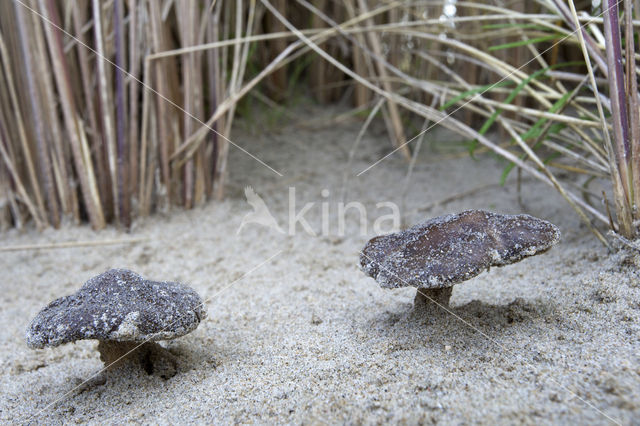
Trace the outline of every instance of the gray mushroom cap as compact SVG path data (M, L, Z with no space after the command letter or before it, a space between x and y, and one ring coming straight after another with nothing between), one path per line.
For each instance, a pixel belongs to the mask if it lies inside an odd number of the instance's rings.
M377 281L381 287L390 288L412 286L422 289L446 288L476 276L491 266L503 266L546 251L560 240L560 232L556 226L544 220L527 215L503 215L481 210L469 210L461 213L438 217L412 227L404 231L371 239L361 252L360 263L362 270Z
M131 271L123 269L112 269L87 281L75 294L57 299L40 311L30 324L26 334L26 342L30 348L54 347L66 343L86 339L95 339L103 341L126 341L133 342L166 340L175 338L193 331L206 316L202 299L194 290L187 286L176 282L158 282L150 281Z

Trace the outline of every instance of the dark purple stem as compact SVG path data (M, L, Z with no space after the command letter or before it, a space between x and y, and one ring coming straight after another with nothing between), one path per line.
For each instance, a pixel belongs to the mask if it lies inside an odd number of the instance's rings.
M637 205L640 198L640 116L632 111L640 111L640 101L638 91L638 85L635 70L636 63L635 59L635 43L634 30L632 22L633 14L633 6L631 0L625 0L624 4L625 24L625 44L626 72L628 100L630 141L633 190L634 198L633 202ZM640 219L640 212L636 209L634 215L635 220Z
M616 153L619 171L625 168L630 155L630 150L628 130L628 120L622 55L621 46L621 42L618 12L618 4L619 0L606 0L603 2L604 12L604 32L607 64L609 71L609 89L611 101L611 109L613 121L613 128L617 146Z

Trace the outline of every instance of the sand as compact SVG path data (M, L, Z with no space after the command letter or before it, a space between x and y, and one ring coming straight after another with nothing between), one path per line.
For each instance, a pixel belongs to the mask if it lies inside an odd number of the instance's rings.
M25 423L307 423L580 424L640 424L640 257L624 250L609 255L557 193L543 184L525 178L520 201L513 181L504 187L497 185L503 165L489 154L471 160L447 134L429 133L413 174L405 203L401 202L407 163L394 155L358 178L356 174L390 151L389 143L379 122L367 133L350 166L347 157L360 125L357 121L308 126L308 120L336 112L304 106L286 124L265 129L259 124L241 124L234 132L234 140L283 174L282 178L231 147L228 198L222 202L211 202L187 212L177 209L135 222L129 234L113 228L98 232L68 224L58 231L12 230L2 235L2 246L77 241L123 240L123 244L59 249L23 250L0 253L3 282L0 297L0 422ZM494 269L454 288L450 310L426 316L413 309L414 289L382 289L358 269L358 252L374 233L372 221L390 210L376 209L376 202L393 201L402 207L404 225L469 208L482 208L503 213L528 213L554 222L563 232L562 242L549 252L508 267ZM73 292L91 277L113 267L130 268L151 279L183 281L197 290L206 300L208 318L191 334L164 344L180 361L177 375L167 380L129 368L94 375L102 366L93 340L41 350L29 350L23 338L30 320L50 300ZM256 224L248 224L236 235L243 216L251 211L242 193L248 184L261 196L283 230L288 230L289 187L296 187L296 213L307 202L315 202L304 217L317 232L322 230L324 202L330 235L309 236L299 224L293 236ZM346 201L362 201L371 220L364 236L353 210L346 221L344 235L338 235L337 208L345 171L351 176ZM145 240L127 243L131 237Z

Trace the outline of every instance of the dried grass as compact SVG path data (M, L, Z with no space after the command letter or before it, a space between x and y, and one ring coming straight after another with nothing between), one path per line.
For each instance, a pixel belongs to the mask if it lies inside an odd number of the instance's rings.
M561 1L515 3L512 9L483 2L348 0L341 1L221 0L194 2L139 0L81 3L64 0L18 0L0 3L0 114L0 226L22 226L31 219L40 228L67 220L89 220L97 230L112 220L127 229L132 219L175 206L190 207L224 196L229 148L236 147L279 175L277 170L251 154L251 147L239 147L230 137L239 102L250 92L267 104L285 102L293 80L301 75L318 103L350 98L355 112L368 115L362 132L378 112L385 119L393 151L414 162L418 142L434 125L446 126L469 140L470 151L490 150L508 161L503 178L515 168L556 188L603 243L602 226L610 226L627 238L637 237L640 214L636 205L640 187L640 126L634 30L640 25L632 17L632 0L623 0L618 12L613 1L604 1L601 10ZM610 217L608 206L591 203L595 183L612 188L616 217ZM408 123L431 123L416 135L407 135ZM384 157L360 173L383 165ZM360 134L349 158L355 155Z

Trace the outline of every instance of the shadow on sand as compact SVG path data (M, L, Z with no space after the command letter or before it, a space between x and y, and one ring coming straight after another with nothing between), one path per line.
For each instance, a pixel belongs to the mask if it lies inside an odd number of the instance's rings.
M538 334L548 332L545 322L554 309L547 301L529 301L518 298L506 305L492 305L476 300L461 306L440 307L430 302L424 305L405 304L402 310L381 312L370 326L376 334L386 336L399 344L406 349L416 349L429 345L471 350L478 349L499 352L505 344L504 339L521 338L523 346ZM510 343L508 349L514 349Z

